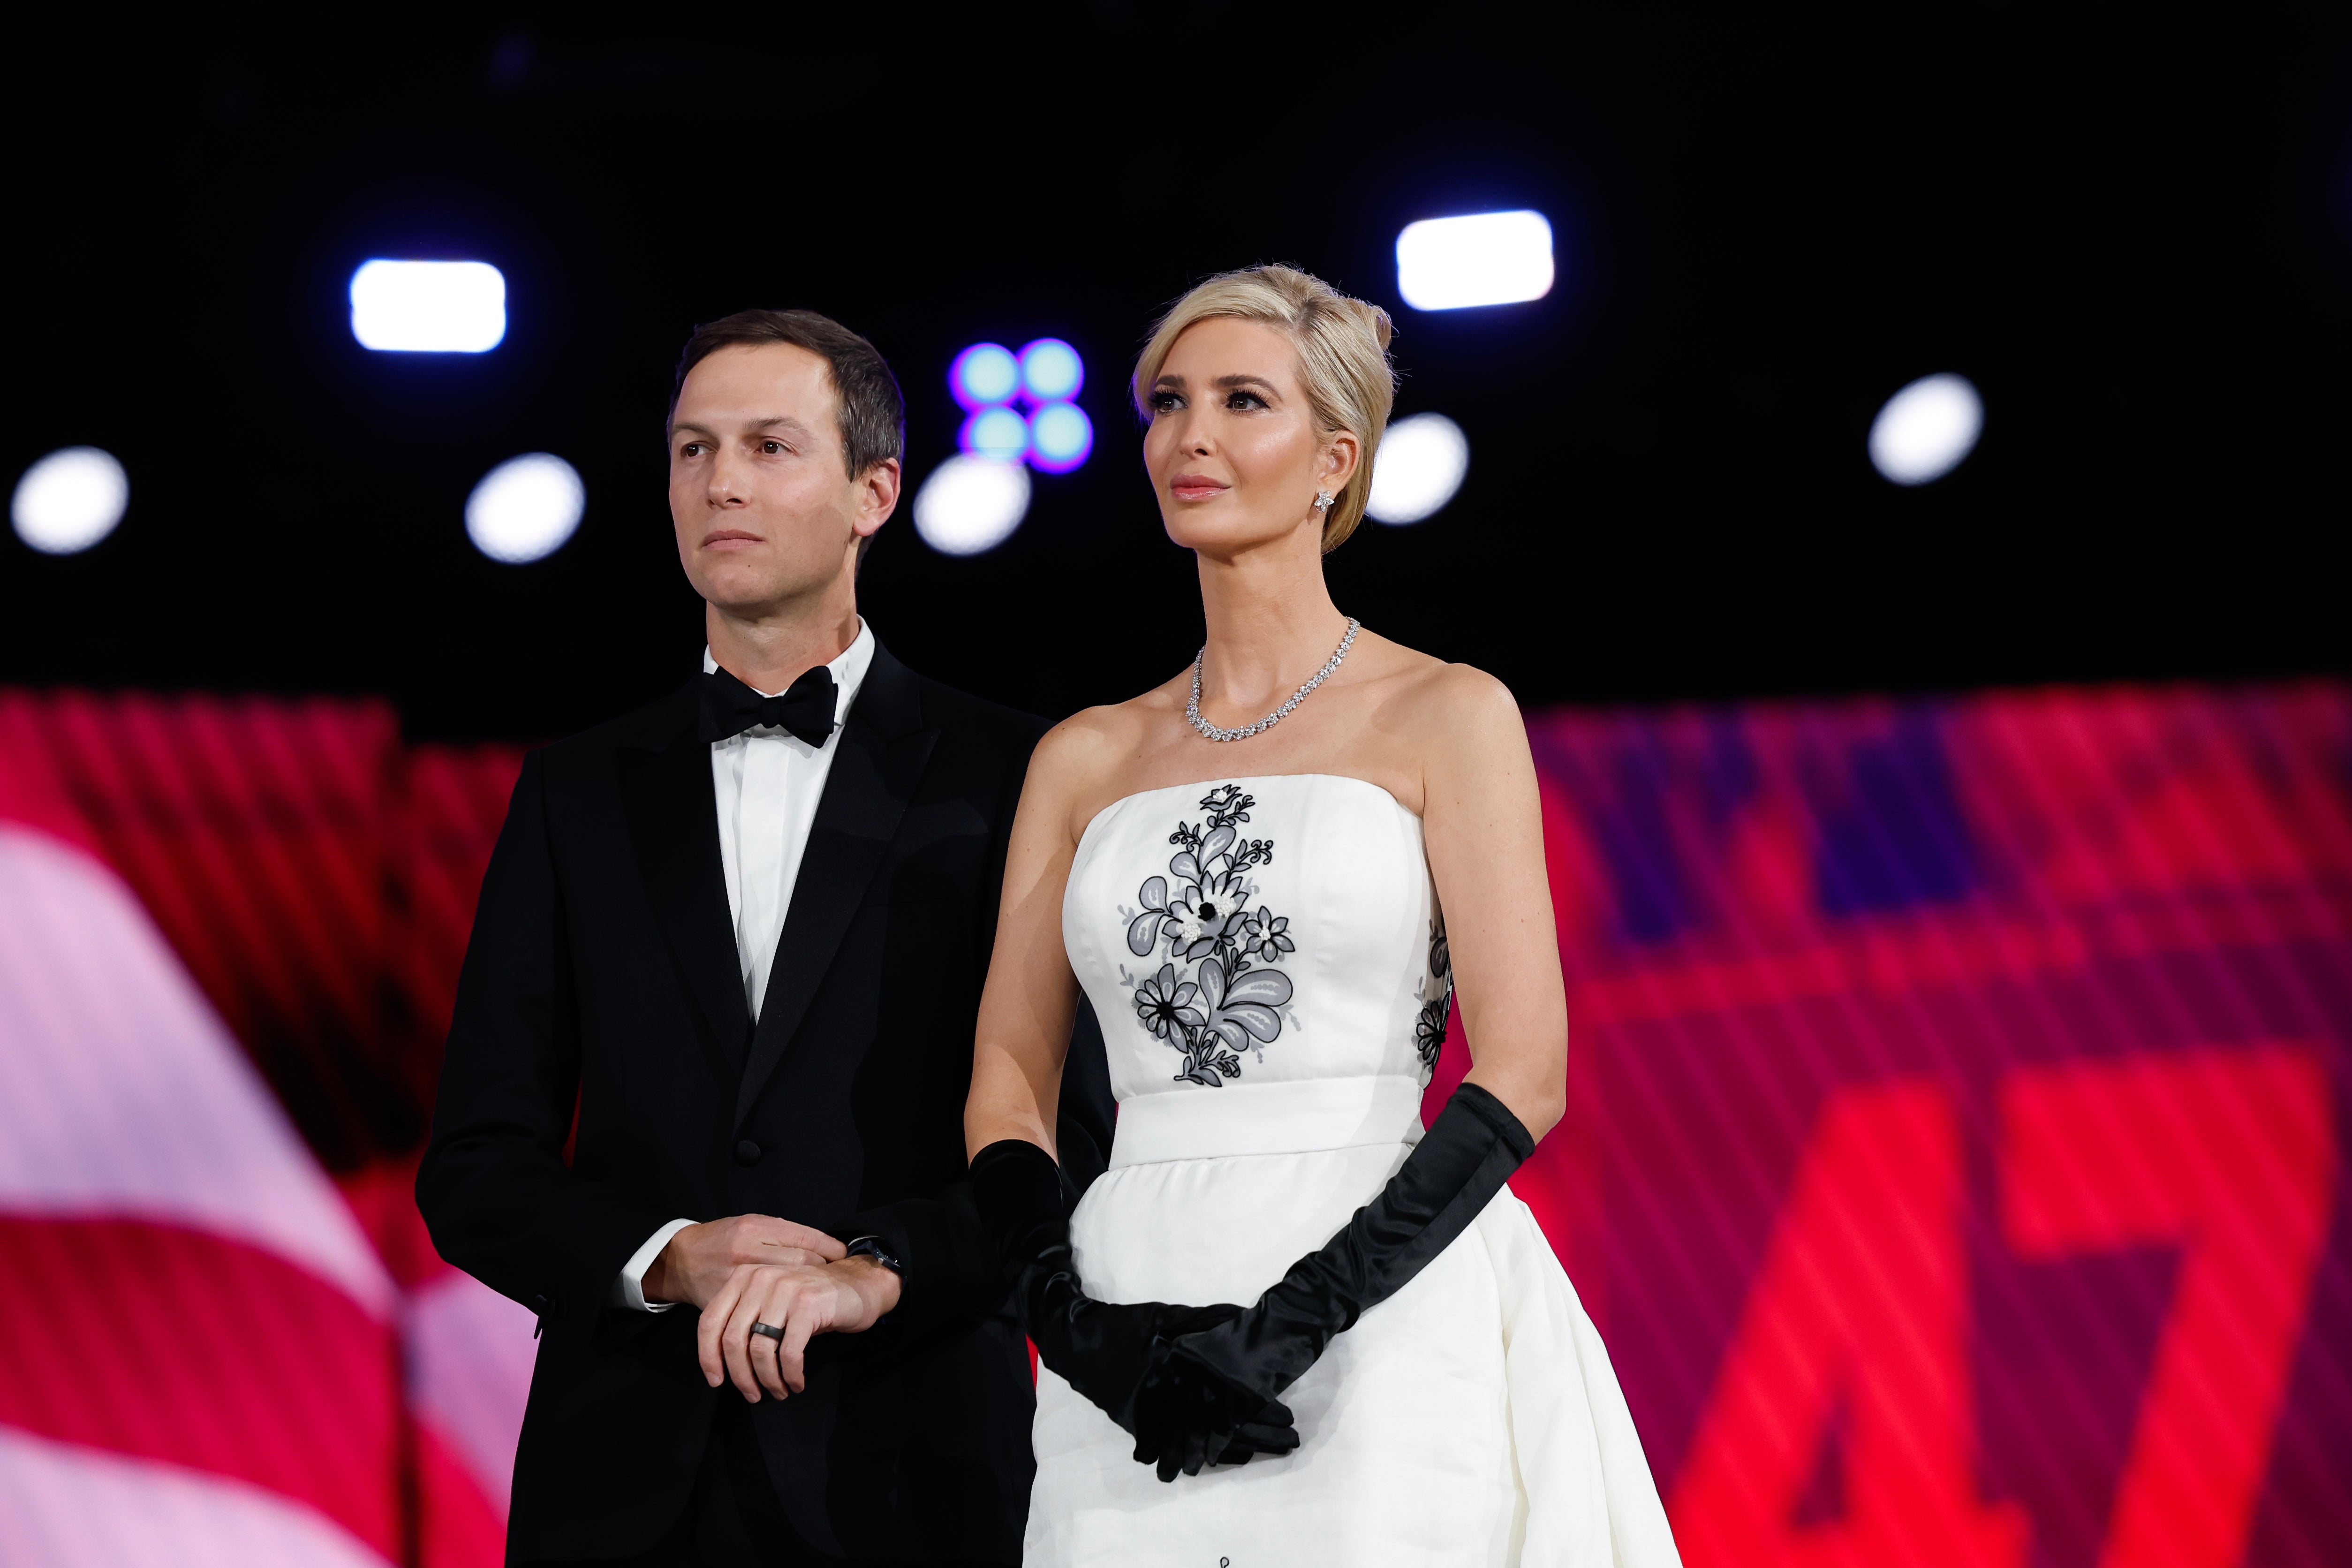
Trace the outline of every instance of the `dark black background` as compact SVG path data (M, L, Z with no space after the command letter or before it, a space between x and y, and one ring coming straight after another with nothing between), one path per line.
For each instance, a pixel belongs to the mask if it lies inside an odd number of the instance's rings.
M389 694L415 737L552 736L655 695L692 668L701 633L665 515L661 422L674 355L693 323L751 304L814 306L871 335L909 394L909 491L953 444L944 367L964 343L1066 335L1087 355L1097 455L1077 476L1041 479L1028 522L997 552L961 561L930 552L902 510L867 563L863 604L893 650L925 673L1050 714L1128 695L1181 668L1201 635L1190 562L1160 533L1120 383L1153 311L1206 272L1261 259L1296 262L1397 312L1402 414L1438 408L1469 433L1471 477L1449 509L1412 530L1369 525L1329 564L1338 602L1383 633L1500 674L1530 703L2330 672L2347 664L2341 543L2352 486L2352 27L2346 6L2210 7L2200 16L1987 4L1833 12L1640 4L1548 14L1451 5L1388 12L1198 5L713 12L621 27L551 13L144 31L93 13L65 17L6 50L4 163L15 237L4 452L9 472L72 442L116 452L134 487L124 526L86 555L51 560L0 537L0 682ZM1524 205L1553 220L1561 281L1536 304L1423 316L1395 299L1393 236L1411 218ZM377 255L479 258L508 276L509 336L483 357L369 354L348 333L348 276ZM467 544L463 500L494 462L535 448L567 457L590 491L581 532L546 563L504 567ZM1989 405L1983 444L1949 479L1906 491L1870 469L1864 437L1878 404L1916 375L1965 373Z

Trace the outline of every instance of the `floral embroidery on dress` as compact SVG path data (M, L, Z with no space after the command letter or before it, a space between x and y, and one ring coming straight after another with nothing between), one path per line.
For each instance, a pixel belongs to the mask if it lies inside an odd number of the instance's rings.
M1450 952L1442 912L1432 920L1427 979L1416 989L1423 1003L1415 1023L1415 1047L1422 1067L1424 1085L1431 1081L1444 1041L1454 988Z
M1139 958L1165 952L1166 963L1134 984L1134 1005L1140 1025L1154 1037L1183 1055L1175 1080L1213 1088L1242 1076L1241 1052L1262 1049L1282 1033L1282 1008L1294 995L1291 980L1274 965L1297 949L1286 917L1276 916L1264 904L1249 909L1256 889L1247 873L1271 861L1273 842L1239 837L1255 798L1226 784L1201 799L1205 823L1180 823L1168 840L1179 850L1169 861L1170 877L1152 876L1139 889L1139 910L1129 918L1128 946Z

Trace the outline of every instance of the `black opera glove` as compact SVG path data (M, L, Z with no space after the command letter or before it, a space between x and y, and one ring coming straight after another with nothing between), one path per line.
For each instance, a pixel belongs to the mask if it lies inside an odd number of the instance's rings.
M1184 1358L1181 1350L1160 1346L1135 1394L1131 1424L1123 1422L1136 1437L1135 1459L1154 1466L1160 1480L1171 1483L1176 1474L1197 1475L1206 1463L1238 1464L1257 1453L1286 1455L1300 1446L1294 1415L1287 1405L1234 1380L1206 1370Z
M1164 1480L1178 1468L1195 1474L1200 1458L1240 1432L1237 1416L1272 1402L1316 1362L1333 1336L1350 1328L1364 1310L1393 1295L1469 1226L1534 1150L1535 1141L1509 1108L1483 1088L1465 1081L1382 1192L1322 1248L1303 1258L1254 1307L1221 1323L1182 1334L1146 1378L1135 1404L1139 1459L1151 1445Z
M1155 1302L1114 1304L1087 1297L1072 1260L1059 1168L1041 1147L1023 1140L1003 1140L987 1146L971 1163L971 1178L976 1203L1024 1331L1045 1363L1131 1435L1137 1434L1135 1405L1138 1389L1155 1364L1165 1361L1174 1337L1226 1323L1243 1313L1234 1303L1198 1307ZM1215 1462L1240 1464L1257 1452L1288 1452L1298 1444L1288 1409L1261 1399L1247 1411L1248 1419L1223 1423ZM1194 1446L1207 1451L1205 1433ZM1139 1447L1138 1460L1151 1462Z

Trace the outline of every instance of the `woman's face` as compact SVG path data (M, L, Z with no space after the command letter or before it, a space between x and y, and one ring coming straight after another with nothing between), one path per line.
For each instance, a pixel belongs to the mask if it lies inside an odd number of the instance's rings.
M1190 326L1174 342L1150 392L1152 420L1145 437L1145 459L1168 532L1179 545L1222 556L1310 530L1319 551L1322 513L1313 503L1318 490L1340 492L1355 465L1358 447L1353 434L1318 432L1290 339L1273 326L1229 318L1213 318Z

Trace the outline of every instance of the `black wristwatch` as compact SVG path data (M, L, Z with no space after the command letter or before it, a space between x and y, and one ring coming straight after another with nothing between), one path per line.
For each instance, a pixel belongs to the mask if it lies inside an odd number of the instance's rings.
M867 1257L904 1279L906 1270L903 1263L884 1247L882 1238L875 1234L855 1237L845 1245L845 1257Z
M901 1261L886 1248L879 1236L866 1235L855 1237L845 1245L845 1258L867 1258L896 1274L904 1281L905 1268ZM887 1322L894 1314L887 1312L876 1320L875 1327L879 1327Z

